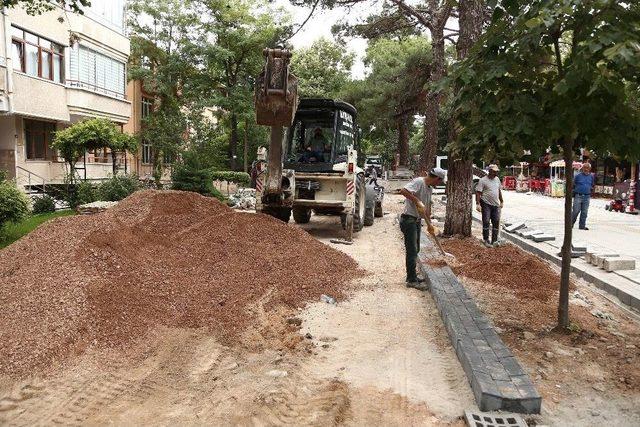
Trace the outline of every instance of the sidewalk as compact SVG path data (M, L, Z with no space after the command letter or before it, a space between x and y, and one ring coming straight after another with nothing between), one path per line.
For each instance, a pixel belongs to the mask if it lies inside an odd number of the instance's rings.
M591 204L587 224L590 230L585 231L574 228L573 239L574 245L586 246L588 252L600 252L617 253L622 257L636 259L637 270L613 272L609 273L588 263L582 258L573 258L572 263L572 271L577 275L592 283L616 297L623 303L640 311L640 217L607 211L603 208L607 201L602 199L594 199ZM564 200L535 194L516 193L511 191L504 191L505 206L502 215L502 223L525 222L528 228L539 230L556 237L555 241L537 243L513 234L501 231L502 237L560 266L561 259L558 255L563 242L563 218ZM480 222L480 215L474 211L474 219Z

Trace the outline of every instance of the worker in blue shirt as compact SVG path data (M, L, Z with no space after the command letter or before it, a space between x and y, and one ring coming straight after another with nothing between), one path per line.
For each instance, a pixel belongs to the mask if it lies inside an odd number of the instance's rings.
M578 216L580 216L579 225L579 229L584 230L589 230L586 226L586 222L592 190L595 184L593 175L591 173L591 165L587 162L585 162L582 167L580 173L576 174L574 178L573 203L572 219L574 226Z

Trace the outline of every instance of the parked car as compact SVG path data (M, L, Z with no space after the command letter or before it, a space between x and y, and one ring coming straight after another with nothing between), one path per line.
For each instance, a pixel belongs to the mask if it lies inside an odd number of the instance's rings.
M364 167L366 176L370 176L371 169L375 169L377 176L381 178L383 175L383 162L381 156L374 155L376 156L367 156L366 158Z

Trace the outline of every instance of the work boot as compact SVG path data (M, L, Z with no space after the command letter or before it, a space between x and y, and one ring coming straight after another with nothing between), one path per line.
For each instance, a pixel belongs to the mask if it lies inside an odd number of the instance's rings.
M503 240L496 240L492 245L492 247L496 248L502 246L503 246L504 242Z
M415 281L409 281L405 284L408 288L412 288L424 291L430 290L428 284L423 280L425 279L418 279Z
M492 248L492 245L488 240L484 240L483 243L484 246L488 248Z

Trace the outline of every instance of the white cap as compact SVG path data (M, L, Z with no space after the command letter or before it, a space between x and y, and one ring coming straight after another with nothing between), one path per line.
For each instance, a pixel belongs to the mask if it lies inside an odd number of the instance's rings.
M441 168L435 168L431 169L429 173L430 175L435 176L439 178L444 182L446 182L447 178L447 171Z
M489 165L488 169L496 172L499 172L500 169L499 169L498 165L494 164L490 164L492 165Z

